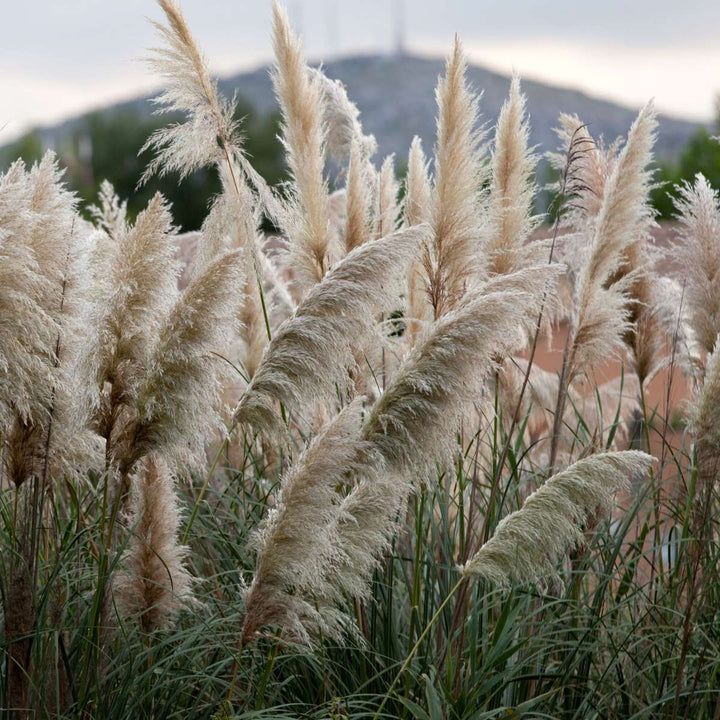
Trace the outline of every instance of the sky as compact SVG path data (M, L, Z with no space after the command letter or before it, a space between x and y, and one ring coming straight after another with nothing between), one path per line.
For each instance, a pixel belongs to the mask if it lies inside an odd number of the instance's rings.
M471 61L505 73L515 70L523 77L575 88L631 106L639 106L652 97L662 111L684 118L708 120L714 116L714 97L720 93L720 2L713 0L605 0L599 3L583 3L573 0L287 0L288 11L305 44L307 54L312 61L353 53L390 52L402 33L407 51L443 57L457 32L461 36ZM157 87L157 82L141 59L156 38L147 18L159 19L161 13L153 0L3 0L0 37L0 145L34 125L50 123ZM270 32L270 0L180 0L186 16L215 73L223 75L264 64L271 59Z

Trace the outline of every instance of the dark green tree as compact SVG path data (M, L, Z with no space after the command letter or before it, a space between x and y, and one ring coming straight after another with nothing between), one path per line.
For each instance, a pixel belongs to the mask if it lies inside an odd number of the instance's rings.
M40 159L43 153L43 145L40 133L36 130L32 130L20 138L3 149L1 157L0 164L5 167L15 160L21 158L28 164L32 164Z
M675 211L673 201L675 195L674 186L683 181L691 182L697 173L702 173L714 188L720 188L720 143L712 137L720 134L720 95L716 101L716 116L713 127L709 129L704 127L699 128L690 139L676 162L659 162L656 178L660 185L652 192L652 201L661 218L666 219L673 217Z

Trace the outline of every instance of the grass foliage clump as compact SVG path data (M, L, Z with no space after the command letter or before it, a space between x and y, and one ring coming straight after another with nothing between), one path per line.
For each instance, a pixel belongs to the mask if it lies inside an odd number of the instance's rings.
M124 201L105 183L95 206L80 209L51 153L32 168L16 161L0 179L0 709L12 718L527 718L719 718L720 710L719 477L720 202L705 178L679 188L675 270L652 240L651 165L656 122L652 104L642 108L625 141L605 147L577 117L560 115L556 220L549 232L538 232L534 155L520 80L515 78L493 134L479 125L481 102L467 81L465 55L457 38L437 87L437 141L429 163L418 138L412 141L402 193L392 158L375 161L377 146L342 84L309 67L283 8L274 4L275 83L290 181L278 191L267 185L246 156L230 102L223 98L175 0L157 0L166 17L150 62L165 80L158 110L184 113L185 121L157 132L147 144L156 154L148 173L216 171L221 187L198 237L194 260L181 264L171 207L158 194L131 224ZM687 422L677 427L673 385L687 391ZM559 348L557 366L545 367L544 336Z

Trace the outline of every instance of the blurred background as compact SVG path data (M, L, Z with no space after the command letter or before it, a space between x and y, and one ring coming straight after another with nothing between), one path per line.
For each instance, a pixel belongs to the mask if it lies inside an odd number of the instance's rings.
M714 186L720 185L720 145L709 138L720 131L720 4L714 0L610 0L593 7L570 0L511 0L501 3L461 0L289 0L287 7L313 65L322 62L328 75L342 80L360 108L365 129L377 136L381 155L395 153L400 175L413 134L420 135L428 151L434 143L435 117L434 88L455 31L461 36L471 61L469 77L476 90L483 91L482 118L492 127L508 90L510 73L517 71L522 78L538 154L556 148L554 128L559 111L576 113L608 142L626 133L639 106L652 97L662 113L657 146L658 182L676 182L702 171ZM153 116L149 98L160 83L141 60L156 38L149 20L161 18L153 0L33 0L4 6L0 43L0 169L20 157L32 163L48 148L56 151L67 170L69 183L84 201L93 201L101 181L108 178L136 213L159 188L173 203L176 222L185 230L197 230L218 187L213 174L201 171L180 184L172 177L152 183L135 194L136 184L149 157L137 153L150 133L173 118ZM280 183L285 175L277 135L278 117L268 72L272 52L270 44L270 0L182 0L182 8L226 95L236 94L248 154L269 183ZM663 190L656 191L655 204L662 219L672 216L672 205ZM538 168L539 183L550 180L545 164Z

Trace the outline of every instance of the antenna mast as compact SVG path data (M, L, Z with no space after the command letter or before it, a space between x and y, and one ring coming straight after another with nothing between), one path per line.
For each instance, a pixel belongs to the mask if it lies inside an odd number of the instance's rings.
M405 45L405 5L404 0L394 0L394 13L395 35L395 56L402 56L406 54Z

